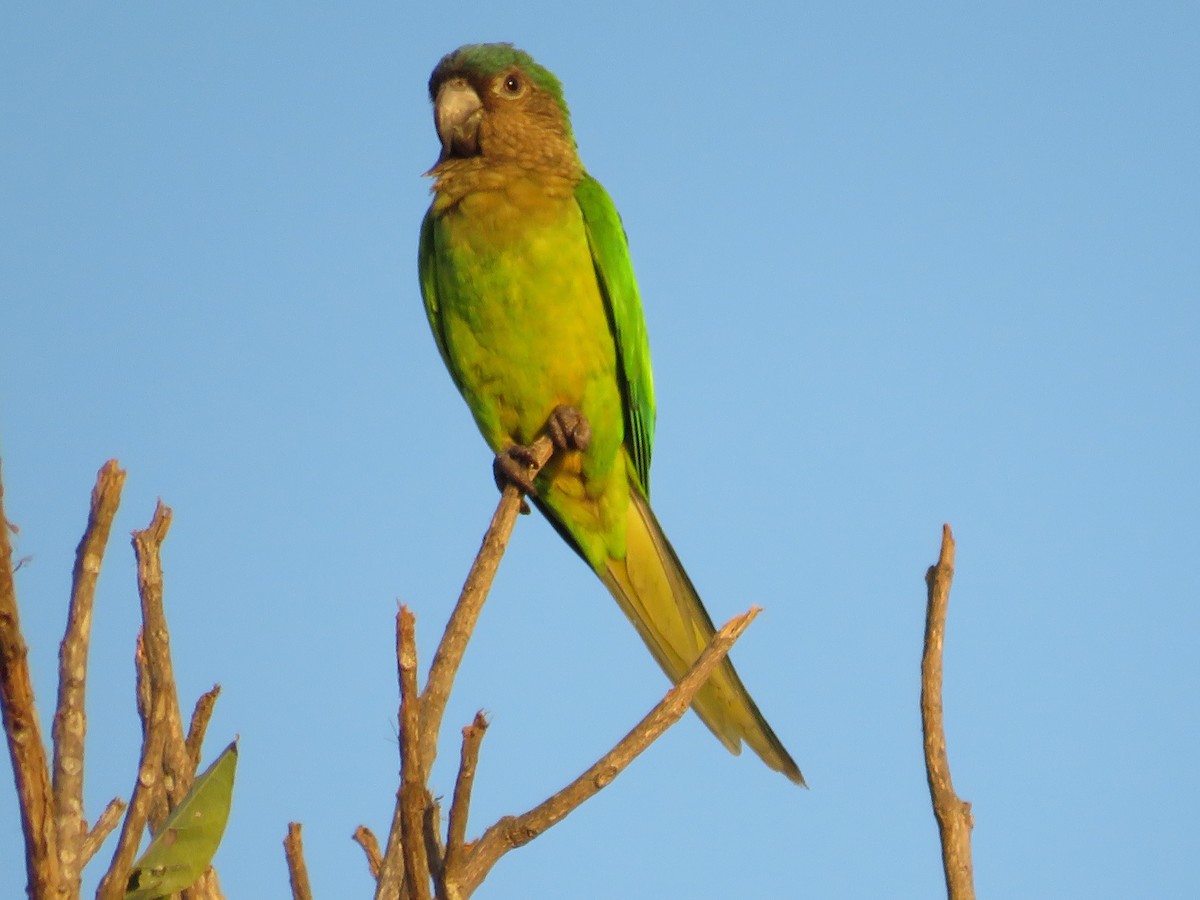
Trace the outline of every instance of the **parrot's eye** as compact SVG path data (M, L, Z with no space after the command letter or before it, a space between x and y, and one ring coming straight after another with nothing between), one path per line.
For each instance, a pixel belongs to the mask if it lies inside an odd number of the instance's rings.
M503 92L511 97L516 97L523 93L525 85L521 78L516 73L507 75L501 86Z

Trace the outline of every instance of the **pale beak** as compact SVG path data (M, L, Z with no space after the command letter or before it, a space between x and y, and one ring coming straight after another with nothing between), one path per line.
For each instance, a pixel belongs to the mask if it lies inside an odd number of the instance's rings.
M468 157L478 155L480 151L479 140L479 129L483 113L482 103L476 91L462 78L453 78L442 84L438 91L434 106L435 125L443 148L439 161L452 157Z

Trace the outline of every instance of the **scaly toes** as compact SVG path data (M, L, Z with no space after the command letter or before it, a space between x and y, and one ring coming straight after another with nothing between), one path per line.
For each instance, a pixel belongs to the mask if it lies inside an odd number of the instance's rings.
M537 490L529 474L529 470L534 461L533 455L528 447L515 445L495 455L493 466L494 477L498 488L502 491L506 485L513 484L524 494L537 496ZM527 515L530 511L529 505L522 496L520 512Z
M560 405L553 410L546 424L547 433L559 450L572 450L585 451L590 442L591 431L589 422L579 409L565 405Z

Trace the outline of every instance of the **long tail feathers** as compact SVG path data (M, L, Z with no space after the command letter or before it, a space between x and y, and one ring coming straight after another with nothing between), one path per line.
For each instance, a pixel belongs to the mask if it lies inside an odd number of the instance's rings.
M715 628L696 591L647 502L636 489L631 491L627 522L627 552L624 560L609 560L603 580L672 682L679 681L715 633ZM767 765L798 784L805 783L799 768L768 724L741 681L728 658L717 668L691 704L704 723L732 753L739 754L743 739Z

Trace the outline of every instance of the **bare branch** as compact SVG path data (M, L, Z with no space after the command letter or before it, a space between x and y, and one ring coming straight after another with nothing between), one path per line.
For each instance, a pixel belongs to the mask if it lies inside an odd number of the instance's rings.
M462 896L470 896L503 854L531 841L609 784L635 758L684 715L695 695L761 609L753 607L745 613L731 620L720 629L685 675L650 712L609 752L569 785L547 800L522 815L505 817L490 827L468 852L461 871L447 873L447 882L452 881Z
M441 835L441 806L439 800L432 798L427 786L424 793L425 805L423 824L424 842L427 862L431 875L435 880L435 885L440 882L444 868L445 850Z
M448 837L445 856L445 869L450 872L458 870L464 852L471 794L481 745L489 723L482 712L477 712L472 723L463 729L461 760L448 820Z
M28 649L21 633L13 575L12 550L9 535L11 526L5 516L3 504L3 485L0 481L0 710L11 757L26 849L27 891L31 897L51 896L58 883L59 864L50 771L36 713L34 695L27 659Z
M417 655L415 639L415 619L411 611L402 606L397 617L398 664L401 689L400 733L401 765L400 808L401 839L407 886L414 900L430 900L429 885L430 872L424 835L424 825L427 796L420 747L420 702L417 685Z
M949 525L944 525L938 564L929 568L926 577L928 592L921 683L921 708L927 776L934 812L938 822L947 890L950 900L974 900L970 837L973 821L970 804L958 798L953 788L944 731L942 696L945 625L951 584L953 578L955 545Z
M401 896L401 891L405 885L405 868L402 835L402 806L401 795L398 789L386 849L379 861L376 876L375 900L392 900Z
M58 698L53 724L53 781L60 867L60 890L69 895L78 891L84 859L82 850L86 829L83 805L84 750L86 728L85 693L88 654L96 585L126 476L115 460L110 460L99 470L92 494L88 523L77 549L66 631L60 646Z
M194 708L190 722L187 736L185 740L185 747L191 762L191 767L193 772L198 768L200 761L203 741L218 697L221 691L220 685L216 684L213 688L201 695Z
M152 714L152 700L150 678L146 654L144 626L138 630L135 645L135 692L136 704L144 740L148 734L150 721Z
M150 741L151 731L156 727L161 730L162 726L152 724L156 721L155 704L145 638L145 628L144 623L137 635L135 645L135 671L136 679L135 690L138 713L142 728L143 746ZM170 809L168 799L165 790L154 790L149 795L146 813L147 821L151 823L165 821ZM160 710L156 719L161 720L164 713Z
M163 746L165 742L165 729L155 725L165 717L165 712L158 709L162 702L156 698L156 708L152 710L149 721L151 725L144 739L135 786L110 867L102 879L97 892L97 900L119 900L123 897L136 852L146 825L153 795L161 790Z
M100 900L115 900L122 896L141 836L148 822L154 830L161 825L169 811L184 796L173 797L178 784L180 767L168 762L167 757L176 730L179 750L185 759L177 696L170 660L169 638L162 600L163 589L160 550L171 523L171 510L159 501L149 526L133 535L143 622L135 656L138 679L137 692L139 713L142 718L143 742L138 777L110 868L101 883L97 895ZM188 770L188 784L192 772Z
M360 824L356 829L352 837L362 848L366 856L370 873L375 880L379 878L382 857L378 841L372 830Z
M434 657L421 701L421 717L424 729L421 738L421 755L424 771L429 772L436 757L438 736L445 709L456 674L505 550L522 503L520 492L514 485L507 485L504 490L498 505ZM548 437L542 436L530 448L536 462L529 472L531 480L551 457L555 447Z
M119 798L114 798L108 804L84 839L81 852L81 868L87 864L120 821L121 816L126 808L125 802Z
M148 528L133 533L133 544L137 561L139 590L143 619L143 631L150 688L156 712L160 695L163 701L161 726L165 729L162 769L169 808L173 808L188 794L195 771L184 740L177 690L171 660L169 632L163 605L163 578L161 560L161 547L170 527L173 512L159 500ZM161 826L162 820L156 807L149 823L154 831Z
M301 825L295 822L289 823L287 835L284 842L285 853L287 860L293 900L313 900L308 874L304 858L301 834Z

